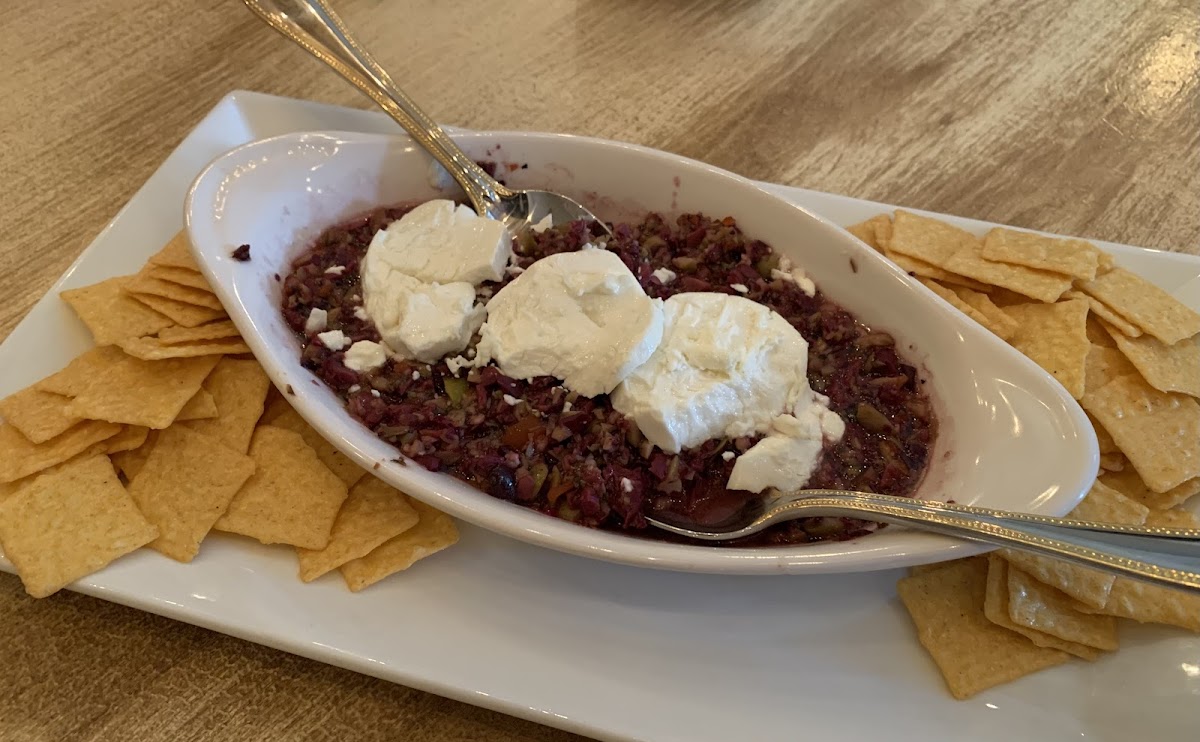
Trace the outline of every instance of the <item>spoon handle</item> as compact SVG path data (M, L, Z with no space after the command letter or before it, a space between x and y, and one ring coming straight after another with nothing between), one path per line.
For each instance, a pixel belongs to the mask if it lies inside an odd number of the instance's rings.
M324 0L244 0L245 4L265 23L327 65L373 100L442 165L464 189L477 213L483 214L509 191L490 176L455 144L453 140L405 93L396 85L389 75L355 39L340 19Z
M1145 581L1200 592L1200 531L1093 523L867 493L809 490L777 503L771 510L771 521L794 518L799 513L865 518L1012 548L1064 560Z

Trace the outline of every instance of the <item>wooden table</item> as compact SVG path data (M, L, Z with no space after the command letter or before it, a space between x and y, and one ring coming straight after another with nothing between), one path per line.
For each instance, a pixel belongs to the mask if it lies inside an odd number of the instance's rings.
M1040 229L1200 254L1200 19L1195 2L1113 3L1108 0L898 2L753 0L466 3L342 0L338 9L410 93L441 120L469 127L563 131L627 140L699 158L756 178ZM235 0L6 0L6 43L0 47L0 169L0 337L5 336L204 113L229 90L241 88L367 107L355 91L262 26ZM0 739L247 740L251 739L566 740L573 736L68 592L38 603L25 596L17 579L0 574Z

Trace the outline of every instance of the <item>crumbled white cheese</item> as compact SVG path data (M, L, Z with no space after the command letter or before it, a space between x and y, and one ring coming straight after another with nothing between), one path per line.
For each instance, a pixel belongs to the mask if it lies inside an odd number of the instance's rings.
M340 276L345 272L346 268L345 266L331 266L324 271L325 274Z
M377 398L381 397L381 393L376 389L371 389L370 391L372 395L373 396Z
M387 359L387 349L382 345L372 341L363 340L353 343L347 351L343 362L346 367L357 372L364 372L373 370L383 365Z
M417 381L421 378L421 374L418 370L414 370L411 374L411 377L413 381Z
M739 293L743 294L748 293L749 289L745 284L735 283L730 285L733 289Z
M657 269L652 272L652 275L658 279L663 285L667 285L677 278L677 273L667 268L663 267Z
M480 366L494 359L502 371L513 378L527 380L537 376L552 376L562 380L566 387L589 398L608 392L650 357L662 337L663 318L660 301L648 298L631 272L615 253L600 249L555 254L537 261L494 296L487 306L488 318L481 328L478 356Z
M318 308L314 308L310 312L305 324L305 330L306 334L310 334L324 332L327 327L328 314L326 310Z
M354 317L362 321L368 321L370 318L366 311L364 307L360 305L355 307L353 313Z
M620 481L620 485L623 492L627 493L631 493L634 488L632 481L628 478L622 477Z
M509 394L505 393L503 396L503 401L507 404L511 406L515 406L520 403L521 400Z
M468 205L456 205L450 200L433 200L420 205L383 230L376 233L368 249L364 272L374 271L382 262L391 269L429 283L465 282L475 285L488 280L501 280L512 253L512 240L502 222L478 216Z
M765 306L739 296L714 293L681 293L664 302L665 325L662 342L651 358L626 378L611 395L613 407L632 419L649 441L668 453L676 453L710 439L775 432L782 436L807 435L810 427L792 425L783 417L803 422L816 421L818 455L822 433L827 429L830 439L840 438L840 419L827 408L828 400L812 392L806 378L808 344L786 319ZM812 464L802 461L786 473L795 475L801 466ZM743 467L744 454L734 469L753 467L754 461ZM825 413L837 419L824 422Z
M814 283L801 268L794 266L790 259L785 256L781 256L778 263L778 268L772 269L771 274L772 279L781 279L795 283L807 295L811 297L815 295L816 288Z
M357 384L353 384L355 385L350 386L348 390L349 393L354 393L358 392L361 388L361 386Z
M349 344L349 340L341 330L332 330L317 334L317 337L324 346L333 351L340 351Z
M726 451L722 453L722 459L727 462L733 460L736 455L731 451Z
M563 405L562 410L563 414L571 412L573 406L570 400L564 400L564 404Z
M446 358L445 362L449 371L453 376L457 376L459 371L463 368L469 368L474 366L473 362L462 355Z

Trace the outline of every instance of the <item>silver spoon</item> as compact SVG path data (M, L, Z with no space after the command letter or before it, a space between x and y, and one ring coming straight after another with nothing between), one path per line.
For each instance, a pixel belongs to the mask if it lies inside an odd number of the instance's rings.
M786 494L771 490L722 523L701 526L677 515L660 513L646 519L651 525L678 535L705 541L725 541L753 535L776 523L811 516L851 517L912 527L936 533L1003 546L1060 559L1120 575L1200 593L1200 531L1103 524L861 492L830 490L803 490Z
M378 104L449 172L463 189L476 212L504 222L510 234L517 235L548 216L555 225L581 219L598 222L603 231L611 234L604 222L574 200L560 194L542 190L514 190L500 184L459 148L451 138L395 84L390 76L353 37L341 20L324 0L244 0L245 4L264 22L326 64Z

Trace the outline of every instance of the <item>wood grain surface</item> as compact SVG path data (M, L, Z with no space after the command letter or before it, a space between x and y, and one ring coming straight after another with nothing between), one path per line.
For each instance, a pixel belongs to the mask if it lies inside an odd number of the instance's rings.
M709 0L508 2L341 0L336 7L405 88L440 120L469 127L562 131L620 139L678 152L757 178L1034 228L1200 254L1200 9L1191 0L894 0ZM358 93L263 26L235 0L6 0L0 60L0 294L0 339L11 329L212 105L238 87L366 108ZM26 598L16 578L0 574L0 740L42 740L569 740L571 735L358 675L68 592L40 602Z

